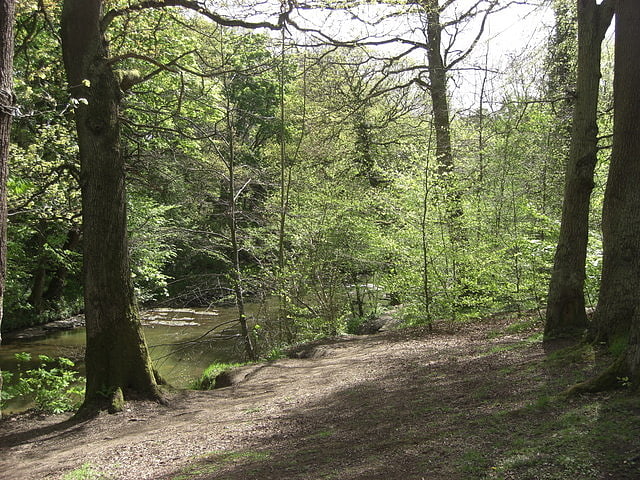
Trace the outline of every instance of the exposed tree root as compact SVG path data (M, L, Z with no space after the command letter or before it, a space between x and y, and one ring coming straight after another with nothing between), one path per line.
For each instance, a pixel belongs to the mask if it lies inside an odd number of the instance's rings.
M625 354L618 357L614 363L598 376L577 384L564 391L564 395L571 396L587 393L594 393L613 390L622 388L628 385L630 376L630 372Z

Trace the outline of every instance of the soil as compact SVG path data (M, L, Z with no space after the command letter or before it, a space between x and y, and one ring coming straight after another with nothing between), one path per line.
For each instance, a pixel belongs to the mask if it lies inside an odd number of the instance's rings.
M485 478L506 479L640 479L640 412L638 398L626 391L568 399L558 395L569 386L601 369L597 358L578 349L576 355L555 355L542 344L537 319L499 317L472 324L438 324L433 331L423 328L406 329L365 336L348 336L310 346L300 358L282 359L256 367L238 385L211 391L172 392L168 407L146 402L128 402L125 412L75 422L69 415L43 416L33 413L3 419L0 423L0 478L22 480L65 479L180 480L203 479L324 479L447 480Z

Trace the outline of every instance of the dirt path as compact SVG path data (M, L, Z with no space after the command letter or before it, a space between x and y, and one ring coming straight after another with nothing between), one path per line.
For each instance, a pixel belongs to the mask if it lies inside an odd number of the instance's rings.
M64 422L67 417L20 417L0 422L0 479L33 480L62 479L67 471L67 479L178 480L205 479L438 479L447 480L480 478L527 479L599 478L640 479L635 457L640 458L640 413L637 400L626 393L565 401L557 400L554 394L593 371L594 362L587 357L548 363L535 326L528 319L518 334L504 318L448 331L440 327L435 333L414 329L371 336L351 337L312 349L310 358L281 360L265 365L237 386L209 392L184 392L176 394L169 407L131 402L126 412L116 415L104 415L83 423ZM616 439L602 440L609 430L617 432Z

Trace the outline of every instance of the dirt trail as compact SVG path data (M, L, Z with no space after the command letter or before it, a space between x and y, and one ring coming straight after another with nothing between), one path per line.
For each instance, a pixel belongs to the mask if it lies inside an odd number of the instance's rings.
M63 478L64 473L90 463L92 471L105 475L71 478L103 478L127 480L256 479L443 479L490 478L507 455L504 444L526 439L541 415L527 406L543 392L558 391L575 380L570 375L562 381L550 384L551 372L532 367L546 356L540 343L527 340L533 333L505 334L506 320L494 320L489 324L468 325L455 331L440 328L432 333L418 329L342 339L334 343L313 348L311 358L279 360L265 365L237 386L206 392L181 392L174 395L169 408L147 403L130 403L125 413L101 416L81 424L64 421L69 417L20 417L0 422L0 479L35 480ZM491 478L530 478L525 476L496 476Z

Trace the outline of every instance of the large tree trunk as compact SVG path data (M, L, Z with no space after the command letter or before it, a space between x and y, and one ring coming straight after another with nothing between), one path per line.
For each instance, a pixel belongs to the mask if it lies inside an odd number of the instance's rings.
M584 296L585 266L588 237L590 196L593 188L593 179L597 156L597 110L600 74L601 44L613 14L612 2L607 0L599 5L593 0L578 0L578 50L577 95L574 111L570 151L566 169L564 199L560 234L555 256L548 296L545 330L545 339L563 336L573 336L581 334L587 327Z
M86 365L87 378L85 408L97 408L121 409L123 396L132 393L138 398L161 399L141 329L138 310L135 301L129 266L124 162L120 147L119 107L121 94L116 78L108 62L106 42L100 27L102 0L65 0L62 16L62 35L64 60L72 97L81 100L75 113L80 154L83 230L83 274L85 313L87 330Z
M603 268L599 300L594 320L595 339L612 344L628 340L631 322L637 308L640 283L640 187L640 116L640 64L637 60L640 55L640 3L635 0L619 0L616 5L615 61L614 80L614 127L613 148L603 208Z
M596 315L599 338L610 343L628 339L627 350L600 376L572 387L568 393L596 392L626 385L630 381L635 390L640 388L640 290L640 192L638 186L640 175L640 119L637 115L640 110L640 64L636 60L640 55L640 3L636 0L617 0L616 11L614 86L614 124L613 149L603 211L603 240L604 252L601 290Z
M15 0L0 0L0 344L1 342L1 329L3 314L3 301L5 286L7 241L6 237L7 223L7 192L6 188L8 167L8 157L14 100L13 87L13 61L14 39L13 29L15 9ZM0 371L0 393L2 389L2 376Z

